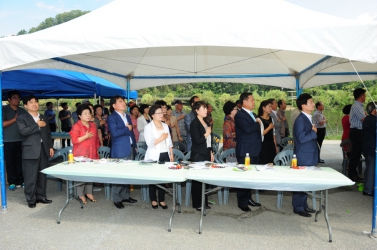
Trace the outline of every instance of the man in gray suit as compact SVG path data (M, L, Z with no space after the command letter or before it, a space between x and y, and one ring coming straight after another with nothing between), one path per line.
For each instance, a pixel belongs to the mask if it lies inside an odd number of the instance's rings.
M34 208L37 203L47 204L53 202L47 199L46 192L46 175L40 172L42 170L48 167L48 158L53 156L54 152L52 144L52 139L50 129L46 122L48 121L46 117L38 113L39 106L37 98L31 95L23 98L23 103L27 113L18 116L16 120L19 131L22 138L22 165L25 185L24 192L29 208Z
M281 140L281 136L280 132L282 125L282 123L280 119L278 118L277 113L277 104L276 100L272 98L268 100L273 104L271 105L272 111L270 115L270 116L273 120L274 126L274 133L276 144L279 148L281 150L280 146Z

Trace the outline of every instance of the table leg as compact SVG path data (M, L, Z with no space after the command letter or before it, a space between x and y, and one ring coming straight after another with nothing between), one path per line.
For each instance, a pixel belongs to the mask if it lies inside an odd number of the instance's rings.
M315 218L315 222L317 222L317 218L318 214L322 212L322 207L324 210L324 216L326 221L329 234L329 242L332 242L332 230L329 222L328 215L328 210L327 212L328 204L328 190L324 190L326 191L321 191L320 196L320 200L319 211L316 212ZM324 203L323 201L324 199Z
M60 224L61 216L61 215L63 211L67 206L69 202L70 198L69 182L67 179L66 184L66 188L67 196L65 205L62 207L58 214L57 224Z
M176 201L176 185L178 184L174 183L173 184L173 190L172 194L173 198L172 206L172 210L168 226L168 232L171 232L171 227L172 221L175 211L175 207L177 202ZM180 208L179 209L180 211Z
M202 232L202 225L203 215L205 215L205 188L206 184L204 183L202 183L202 200L201 204L202 204L201 210L201 214L199 228L199 234L203 233Z

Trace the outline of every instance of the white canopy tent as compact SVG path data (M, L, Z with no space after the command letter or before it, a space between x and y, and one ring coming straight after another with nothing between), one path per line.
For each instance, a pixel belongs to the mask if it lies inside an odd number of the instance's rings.
M346 82L359 80L349 60L353 61L357 71L362 74L364 80L372 80L377 78L377 22L365 22L342 19L308 10L280 0L190 0L116 0L97 10L66 23L28 35L0 38L0 87L2 71L33 68L51 68L77 71L102 77L124 88L135 90L147 87L190 82L239 82L269 85L300 90L304 88L339 82ZM5 193L5 184L3 179L2 184L2 209L6 210ZM0 173L4 171L3 150L0 144ZM2 132L0 127L0 143L2 140Z
M93 74L109 80L126 89L128 76L130 80L130 88L134 90L154 86L190 82L211 82L215 81L252 83L300 89L331 83L359 80L348 60L353 60L356 68L363 76L364 80L377 79L377 22L368 23L343 19L308 10L280 0L242 0L226 1L140 0L136 1L116 0L97 10L66 23L28 35L0 39L0 71L30 68L54 68L78 71Z

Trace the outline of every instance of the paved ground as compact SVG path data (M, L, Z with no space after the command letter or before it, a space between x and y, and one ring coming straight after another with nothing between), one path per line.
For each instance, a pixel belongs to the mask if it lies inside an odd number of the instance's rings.
M135 205L125 204L126 208L119 211L110 201L104 199L104 190L93 193L99 201L87 205L81 210L77 201L71 201L62 216L61 225L56 224L57 213L65 201L65 193L57 191L54 180L48 180L48 198L54 201L49 205L38 204L34 209L27 208L22 189L8 192L8 212L0 215L0 249L196 249L200 248L211 249L323 249L377 249L377 241L361 233L371 230L372 197L368 197L357 191L357 186L344 187L330 190L329 203L329 217L333 233L333 243L328 243L328 232L322 213L319 217L319 221L315 223L313 218L303 218L292 213L291 195L288 191L284 193L283 206L280 210L276 208L276 192L269 191L261 194L262 208L252 208L252 212L244 213L236 207L236 193L230 193L229 205L213 205L203 222L203 234L198 235L199 213L190 207L182 206L182 214L176 214L173 221L172 233L167 232L167 228L170 211L159 209L154 211L148 203L142 202L139 188L132 192L132 197L139 200ZM322 156L328 166L340 171L342 159L339 141L325 141ZM167 204L171 204L171 198L167 195ZM217 201L215 194L209 199Z

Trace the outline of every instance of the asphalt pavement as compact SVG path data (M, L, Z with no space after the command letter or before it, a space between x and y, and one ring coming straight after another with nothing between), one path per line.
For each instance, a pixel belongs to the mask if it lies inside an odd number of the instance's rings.
M266 191L260 194L261 207L253 208L251 212L242 212L237 206L235 193L231 191L228 205L212 205L203 221L203 233L198 235L200 213L191 207L182 206L182 212L174 215L171 233L167 231L172 199L166 194L166 202L169 206L169 210L152 210L151 204L141 201L140 188L136 186L131 196L139 201L134 204L124 203L125 209L117 209L111 201L105 199L104 190L93 192L98 200L97 204L89 202L82 210L76 200L71 200L68 206L63 213L61 224L56 223L58 212L65 202L65 191L58 192L56 182L52 179L48 179L48 198L54 201L50 204L37 204L36 208L29 209L25 200L22 188L7 192L8 200L8 211L0 214L0 249L201 249L316 249L377 249L377 241L364 234L363 231L371 232L373 198L362 194L356 185L337 188L329 191L328 213L334 241L329 244L327 227L323 214L319 215L318 222L314 222L314 218L305 218L292 213L291 192L284 192L282 209L277 209L277 191ZM321 158L325 160L325 165L341 172L342 155L339 141L324 141ZM217 195L212 195L209 199L217 202ZM310 207L312 199L307 199Z

